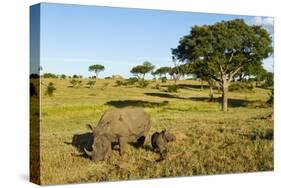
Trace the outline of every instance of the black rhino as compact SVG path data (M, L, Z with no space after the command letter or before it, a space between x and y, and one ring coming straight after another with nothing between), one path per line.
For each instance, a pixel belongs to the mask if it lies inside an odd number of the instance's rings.
M124 109L110 109L105 112L102 116L97 126L93 128L90 124L88 127L93 130L94 141L92 147L92 151L88 151L85 147L84 149L85 153L89 156L95 161L104 160L110 155L112 148L112 144L115 143L119 144L120 155L123 155L125 153L128 143L136 143L140 146L144 145L146 135L147 135L151 127L150 117L143 109L135 108L126 108Z

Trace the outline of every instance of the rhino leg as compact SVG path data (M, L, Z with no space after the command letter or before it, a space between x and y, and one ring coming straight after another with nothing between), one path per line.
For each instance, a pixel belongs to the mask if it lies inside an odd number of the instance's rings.
M168 150L166 146L164 145L160 145L159 148L160 155L161 159L165 159L167 155Z
M126 137L120 137L119 140L120 154L121 155L125 154L126 148L127 150L128 142L128 138Z

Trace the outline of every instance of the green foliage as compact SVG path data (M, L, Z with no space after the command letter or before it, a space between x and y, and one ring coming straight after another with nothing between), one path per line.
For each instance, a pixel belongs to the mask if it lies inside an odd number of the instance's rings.
M127 80L122 80L120 79L115 81L115 85L116 87L121 86L126 86L129 84L125 81Z
M263 82L262 87L266 87L264 88L269 87L273 87L274 83L274 76L272 72L267 72L262 78L262 79L264 83Z
M82 86L82 80L76 79L72 79L72 81L71 79L69 83L73 85L72 86L74 89L76 87L77 88Z
M66 79L66 75L62 74L60 77L60 78L65 79Z
M50 73L44 73L43 76L45 78L57 78L58 76L56 74Z
M166 78L168 77L162 77L161 80L162 83L166 83L168 79Z
M170 92L177 92L178 90L178 86L174 84L172 85L168 85L167 87L167 91Z
M142 80L142 79L138 81L138 86L142 88L146 88L149 84L149 81L145 80Z
M89 66L88 70L94 72L96 74L96 78L98 78L98 74L102 71L104 71L105 67L104 66L99 64L97 64Z
M49 82L49 84L47 86L45 93L45 95L52 96L53 96L53 93L56 89L53 82Z
M166 76L167 72L168 74L169 72L171 68L172 67L163 66L165 67L161 67L155 70L154 73L155 75L159 75L159 78L163 77L161 76Z
M134 77L130 77L130 78L126 80L128 85L133 85L138 82L138 78Z
M268 104L273 105L274 101L274 89L271 89L271 91L269 95L269 99L267 101Z
M252 91L254 88L254 83L252 82L236 82L232 83L229 87L229 91L242 91L240 92L247 91Z
M255 68L253 67L261 66L262 60L270 56L273 52L272 43L272 39L269 33L260 26L249 26L241 19L234 19L236 20L222 21L211 25L193 26L189 35L185 36L180 39L179 44L176 49L172 49L172 53L174 58L182 62L188 61L191 64L196 64L196 67L206 67L207 72L203 71L204 75L217 81L223 86L221 88L223 101L222 110L227 112L227 95L223 94L227 92L227 88L230 83L237 75L241 71L247 71L249 67ZM196 76L201 77L200 74Z
M151 62L145 61L142 65L138 65L132 68L130 72L134 75L138 77L139 78L140 78L144 79L145 75L146 74L152 71L153 71L154 67L155 66L150 63Z
M158 82L155 86L155 89L160 89L161 87L161 86Z
M87 84L89 87L90 88L91 88L95 85L96 81L94 80L89 80L87 83Z

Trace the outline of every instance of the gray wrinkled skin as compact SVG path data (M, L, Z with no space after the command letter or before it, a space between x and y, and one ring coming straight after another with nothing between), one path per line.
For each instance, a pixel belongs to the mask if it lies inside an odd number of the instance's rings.
M149 131L151 126L150 122L150 118L148 114L143 111L143 109L129 108L124 109L110 109L105 112L102 116L96 127L93 129L91 125L87 125L93 130L94 142L92 146L93 151L88 151L85 147L84 149L85 153L91 157L91 159L95 161L104 160L110 155L112 149L111 146L113 143L117 143L119 145L120 155L124 154L129 143L133 143L134 142L141 146L144 144L145 138Z
M176 137L172 134L164 129L164 130L159 133L160 132L156 132L152 135L151 139L151 143L154 151L160 153L160 159L165 159L167 155L168 149L168 142L171 142L176 140Z

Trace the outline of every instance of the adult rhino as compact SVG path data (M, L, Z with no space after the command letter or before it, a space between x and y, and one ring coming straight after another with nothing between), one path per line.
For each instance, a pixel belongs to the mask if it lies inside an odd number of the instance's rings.
M88 151L85 147L84 149L85 153L90 156L92 160L97 161L106 159L110 155L112 148L112 144L115 143L119 144L120 155L123 155L125 153L128 143L137 143L138 146L142 146L144 144L146 135L147 135L151 127L150 117L143 109L133 108L127 108L125 109L110 109L105 112L102 116L97 126L93 128L91 125L87 126L93 131L94 141L92 145L92 151Z

